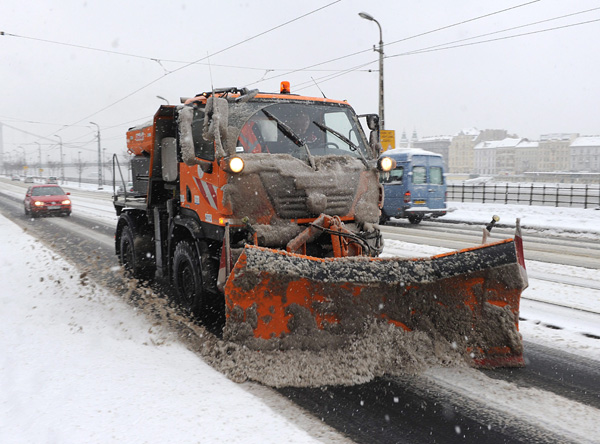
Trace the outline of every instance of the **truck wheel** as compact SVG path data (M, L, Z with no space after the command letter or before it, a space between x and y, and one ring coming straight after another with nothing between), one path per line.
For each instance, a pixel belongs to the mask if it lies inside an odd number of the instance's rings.
M150 278L151 276L150 270L144 259L144 255L148 252L143 251L139 248L141 243L139 237L137 239L129 225L125 225L121 234L120 249L120 253L119 257L121 265L124 267L126 272L135 278L146 280Z
M390 218L382 212L379 219L379 223L380 225L384 225L388 222Z
M173 273L174 285L176 293L177 301L183 308L197 315L200 315L200 309L203 303L203 294L200 262L195 251L192 246L188 241L182 241L177 244L175 249L173 261Z
M418 224L422 221L423 217L420 215L410 215L409 214L408 219L411 224Z

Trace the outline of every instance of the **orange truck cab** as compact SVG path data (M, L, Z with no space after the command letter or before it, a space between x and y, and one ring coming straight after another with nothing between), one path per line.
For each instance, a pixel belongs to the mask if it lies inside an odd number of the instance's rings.
M138 277L163 277L173 281L180 303L194 312L201 312L208 299L222 299L222 288L235 259L246 244L285 249L287 244L322 214L334 217L352 234L361 238L362 250L374 257L383 249L381 235L375 226L379 219L383 198L382 186L378 183L379 145L365 136L356 114L348 102L290 94L284 90L280 93L262 93L234 87L199 94L178 106L161 106L150 123L129 129L127 133L127 147L132 156L131 163L134 193L114 196L114 203L119 219L116 234L116 251L122 263ZM302 246L304 252L319 257L331 255L331 246L319 239L313 239ZM378 141L377 115L367 115L367 123L372 132L370 139ZM116 177L124 177L123 173L116 172Z

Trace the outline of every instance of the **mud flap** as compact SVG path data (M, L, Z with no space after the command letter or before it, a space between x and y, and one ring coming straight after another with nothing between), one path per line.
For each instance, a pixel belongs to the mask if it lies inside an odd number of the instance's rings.
M388 323L408 331L425 331L432 339L446 340L461 352L476 367L523 366L522 340L518 330L518 316L521 291L526 287L526 275L520 264L514 240L508 240L427 258L410 259L354 257L322 259L254 246L247 246L235 265L225 286L226 316L225 337L256 349L290 348L319 349L338 346L352 336L362 334L372 322Z

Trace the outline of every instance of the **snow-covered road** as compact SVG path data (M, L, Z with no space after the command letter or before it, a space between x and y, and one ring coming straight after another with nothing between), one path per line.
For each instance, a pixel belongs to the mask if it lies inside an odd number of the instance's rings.
M343 442L347 440L267 388L251 383L237 384L230 381L180 344L172 333L135 312L118 297L82 276L76 267L32 238L4 217L0 217L0 328L0 368L0 443L77 442L183 443L204 442L280 442L282 434L288 442ZM600 362L600 323L592 312L600 313L600 291L530 278L530 286L524 293L520 328L525 340L564 350ZM570 401L541 390L525 392L506 382L493 380L480 375L481 382L469 385L460 395L483 399L485 393L495 393L498 400L533 424L577 442L594 442L600 413L597 409ZM552 232L560 232L559 220L570 231L581 229L596 243L600 238L597 228L598 212L582 210L570 215L565 209L548 209L543 215L537 208L534 216L528 216L527 207L510 209L536 225L552 219ZM116 221L109 198L103 193L94 199L73 191L74 214L109 225ZM529 269L542 276L560 273L600 283L600 271L528 262ZM386 255L429 255L442 252L440 248L394 241L387 244ZM433 369L423 377L460 391L456 380L476 378L467 370L468 375ZM21 187L1 183L0 194L21 197ZM469 218L471 210L457 204L452 216ZM543 419L527 405L544 404ZM575 409L578 414L565 417L564 408ZM485 219L495 209L486 207ZM560 303L568 308L552 306L548 303Z

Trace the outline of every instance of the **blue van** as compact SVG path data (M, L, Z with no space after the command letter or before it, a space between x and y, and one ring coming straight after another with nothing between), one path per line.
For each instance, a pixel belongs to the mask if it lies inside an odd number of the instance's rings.
M446 201L446 185L442 155L417 148L397 148L385 152L381 157L390 157L396 161L396 167L388 173L380 173L380 182L384 188L384 203L379 223L384 224L391 218L407 218L411 224L419 224L423 218L444 216L447 212Z

